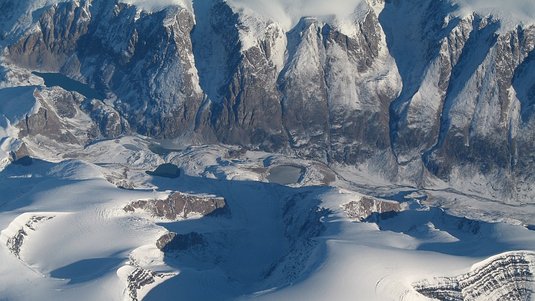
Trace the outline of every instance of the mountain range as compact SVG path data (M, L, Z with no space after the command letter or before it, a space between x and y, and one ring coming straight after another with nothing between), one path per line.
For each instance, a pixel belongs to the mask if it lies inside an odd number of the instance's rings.
M236 300L240 295L263 299L345 298L352 287L328 281L346 259L355 270L363 263L351 253L374 261L393 253L408 259L399 274L374 274L361 285L369 299L514 300L534 297L533 228L535 224L535 4L529 0L499 1L469 0L271 0L0 0L0 186L7 194L0 202L0 239L11 262L0 274L13 273L15 259L46 277L68 280L66 300L76 294L69 284L110 285L121 279L124 300L166 300L166 289L194 300ZM98 242L98 230L125 238L105 248L80 251L79 234ZM424 262L440 261L445 274L409 267L417 253L434 252ZM67 244L66 258L42 259L36 249L54 250L53 242ZM41 290L21 294L16 280L7 300L22 300L40 295ZM46 241L77 215L77 228L50 242ZM86 278L77 273L92 263L100 267ZM308 293L318 282L327 287L323 294ZM84 192L97 189L94 196L64 190L71 186ZM478 282L478 278L497 280L490 289ZM47 289L56 286L23 276ZM204 292L202 281L218 283ZM475 250L480 238L488 251ZM242 258L251 269L240 268ZM66 203L70 197L84 202ZM364 274L344 273L348 277Z

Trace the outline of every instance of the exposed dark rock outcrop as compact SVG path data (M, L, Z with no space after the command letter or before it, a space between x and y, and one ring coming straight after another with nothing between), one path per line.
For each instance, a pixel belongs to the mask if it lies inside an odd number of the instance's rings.
M159 249L166 253L170 253L188 250L192 248L197 246L201 246L205 243L205 239L201 234L194 232L186 234L168 233L159 238L156 244Z
M227 213L229 209L224 198L205 196L197 196L184 194L177 192L172 194L167 198L163 200L136 201L128 205L123 209L127 212L134 212L137 210L141 210L147 212L156 217L164 218L169 220L186 219L193 216L207 216Z
M29 236L31 232L36 231L37 225L41 223L49 220L55 217L51 216L41 216L35 215L37 216L31 216L26 223L11 236L6 238L6 245L10 252L18 258L21 259L21 252L25 239Z
M147 174L154 176L164 177L169 178L177 178L180 176L181 172L179 167L173 164L167 163L159 166L153 171L147 171Z
M343 205L343 209L349 218L359 221L364 221L370 217L375 213L381 214L386 213L392 213L401 211L402 207L400 203L392 201L379 200L366 197L362 197L360 200L347 203Z
M125 293L130 301L137 301L141 300L143 296L140 296L140 291L146 287L153 286L169 277L175 274L164 274L155 272L135 265L133 270L127 277L127 288Z

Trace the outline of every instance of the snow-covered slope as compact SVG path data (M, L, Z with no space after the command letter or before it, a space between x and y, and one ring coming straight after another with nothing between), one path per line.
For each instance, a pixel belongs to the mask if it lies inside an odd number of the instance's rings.
M532 1L434 0L383 1L379 0L249 0L64 0L0 0L0 300L167 300L178 296L190 300L355 300L425 300L429 297L462 300L533 298L533 264L535 212L534 173L535 10Z
M367 0L337 0L329 2L318 0L301 0L297 1L287 0L252 0L248 1L244 0L228 0L226 1L239 10L243 9L253 11L262 16L278 23L288 31L296 25L303 16L323 16L327 17L334 16L341 20L347 19L354 14L359 14L361 11L361 6ZM513 0L505 2L496 0L453 0L450 2L457 6L456 11L459 16L471 15L474 12L481 15L493 15L502 20L508 25L512 25L520 23L528 24L534 22L535 14L535 6L531 0ZM192 0L124 0L121 2L132 4L144 9L152 11L158 10L171 5L179 5L183 7L191 7ZM372 3L380 3L385 1L369 1Z
M150 164L131 164L136 157L151 150L140 138L124 138L120 140L103 141L92 145L81 158L92 163L75 160L53 163L33 159L31 165L10 165L0 173L0 187L3 193L0 216L0 260L0 293L6 300L25 300L39 298L45 300L166 300L179 296L192 300L326 300L353 300L356 294L367 300L390 300L395 299L426 300L425 295L444 280L466 273L493 272L497 262L517 254L534 255L529 251L503 254L470 268L476 262L512 250L535 250L535 233L522 226L473 220L454 216L440 209L425 207L422 195L383 187L383 198L332 187L306 185L326 180L327 169L318 163L265 153L241 152L233 147L196 147L168 153L164 160L177 164L184 172L176 179L148 175L145 171L154 169ZM297 182L287 187L265 181L271 166L301 165L306 170ZM519 286L530 287L527 272L514 279L505 272L491 279L500 279L502 284L499 294L516 294ZM163 218L173 211L164 205L170 200L176 205L182 201L196 213ZM134 149L134 143L138 150L118 157L109 156L107 150ZM475 291L494 283L484 278L468 290ZM119 176L131 189L119 188L112 184ZM211 202L226 206L224 212L212 211ZM332 185L342 186L344 181L332 179ZM154 204L141 210L139 204ZM528 289L521 293L531 297ZM121 176L116 172L123 169L125 173Z
M192 1L188 0L122 0L121 3L125 3L133 5L143 10L154 12L158 11L170 6L179 6L185 8L191 9Z
M16 140L19 138L20 130L15 126L20 122L24 120L27 116L37 113L40 104L35 100L34 93L36 87L29 87L19 87L3 89L0 90L0 97L2 101L0 104L0 139L1 143L0 148L0 168L2 168L9 163L12 156L20 147L20 141Z

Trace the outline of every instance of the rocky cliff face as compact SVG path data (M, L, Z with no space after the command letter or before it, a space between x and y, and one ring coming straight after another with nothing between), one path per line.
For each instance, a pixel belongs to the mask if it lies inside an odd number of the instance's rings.
M7 57L11 62L26 68L54 72L61 72L71 77L90 84L98 90L108 93L115 100L114 106L130 124L134 131L153 136L177 137L195 127L195 116L203 97L199 86L193 59L190 35L194 24L193 16L183 8L171 7L153 14L138 11L136 7L123 4L104 1L70 1L43 7L44 12L32 29L16 43L8 47Z
M172 7L150 12L117 1L73 0L50 5L40 1L6 1L2 4L11 14L3 24L4 68L21 68L61 73L88 84L107 96L105 102L87 103L85 109L100 127L103 136L112 137L131 132L163 138L186 137L194 142L238 144L249 148L293 153L303 157L361 166L395 181L424 186L436 176L462 191L467 184L486 196L528 200L533 182L533 129L535 25L507 26L495 17L475 14L458 16L450 1L366 1L356 9L349 26L342 26L328 18L304 17L290 30L265 16L237 8L227 1L194 1L192 8ZM34 11L32 22L27 20L28 11Z

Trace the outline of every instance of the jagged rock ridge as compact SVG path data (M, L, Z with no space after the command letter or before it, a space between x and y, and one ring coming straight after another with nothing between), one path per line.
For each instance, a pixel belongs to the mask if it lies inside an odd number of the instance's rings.
M238 10L225 1L194 1L192 10L174 5L152 13L117 1L75 0L42 7L30 29L15 35L16 30L4 30L6 69L21 68L61 73L90 85L108 97L105 101L85 100L83 108L96 124L88 137L112 137L131 132L162 138L186 138L197 143L223 142L261 150L288 152L333 163L360 165L395 182L424 186L438 177L461 191L468 185L487 197L520 200L529 200L534 180L532 152L533 129L535 26L527 24L512 28L503 26L500 19L476 14L461 16L454 14L455 6L449 1L366 1L356 9L351 32L323 18L305 17L289 32L279 24L261 16ZM56 137L73 143L73 137ZM17 4L10 0L4 6L13 7ZM36 124L40 125L44 117L37 117Z

